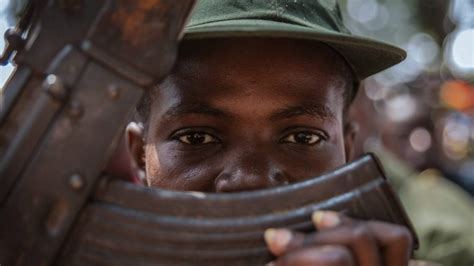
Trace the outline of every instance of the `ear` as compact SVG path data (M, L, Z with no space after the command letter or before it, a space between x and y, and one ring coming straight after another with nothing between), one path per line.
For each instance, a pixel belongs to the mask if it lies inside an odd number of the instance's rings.
M144 131L143 127L139 124L135 122L131 122L127 125L126 132L126 143L128 151L131 156L132 162L132 170L134 175L144 183L145 183L145 159L144 161L145 156L144 145L145 144L144 137Z
M356 122L349 121L345 123L344 130L344 148L345 150L346 162L348 162L352 161L354 154L355 146L355 142L356 136L359 130L359 126Z

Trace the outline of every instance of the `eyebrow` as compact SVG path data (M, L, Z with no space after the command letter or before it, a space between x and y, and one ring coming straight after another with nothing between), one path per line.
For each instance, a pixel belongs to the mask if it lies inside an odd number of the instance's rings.
M315 116L321 119L328 119L332 120L336 119L335 114L327 107L323 105L309 104L304 104L296 106L289 106L278 110L271 115L270 120L279 120L297 117L298 116L306 115Z
M200 114L210 116L225 118L229 117L229 115L221 110L206 104L199 103L187 104L181 104L179 103L172 106L167 110L163 116L163 119L168 120L181 116L189 114Z

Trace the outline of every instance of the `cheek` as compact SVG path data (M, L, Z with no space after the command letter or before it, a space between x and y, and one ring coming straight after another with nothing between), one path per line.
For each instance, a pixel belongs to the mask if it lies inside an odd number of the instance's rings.
M161 167L157 154L156 149L154 149L154 145L150 144L146 144L145 149L145 156L144 161L145 159L146 178L147 178L149 184L150 184L154 181L154 177L160 176L160 171Z
M280 152L278 158L287 176L289 176L291 182L295 182L314 177L335 169L345 164L345 155L343 138L342 135L333 138L331 142L315 150L300 150L296 148L285 152Z
M330 156L330 158L327 163L329 167L324 171L332 170L345 164L346 162L346 158L344 136L342 127L341 127L333 141L333 149L328 153L333 153L333 156Z
M214 190L214 180L218 173L217 169L212 162L207 161L205 156L192 156L192 159L187 156L183 156L183 152L178 149L172 144L168 143L159 145L148 144L146 151L146 163L147 179L150 186L173 190L184 191L197 191L210 192Z

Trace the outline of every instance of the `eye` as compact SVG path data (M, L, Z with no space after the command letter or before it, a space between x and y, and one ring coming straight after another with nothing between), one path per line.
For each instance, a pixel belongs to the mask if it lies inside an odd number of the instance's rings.
M282 142L287 143L291 143L307 145L311 145L319 143L322 139L321 136L315 133L311 132L296 132L298 133L294 133L290 134L283 138Z
M177 138L180 142L191 145L200 145L219 142L218 139L211 135L206 133L200 132L192 132L190 133L184 134L180 136Z

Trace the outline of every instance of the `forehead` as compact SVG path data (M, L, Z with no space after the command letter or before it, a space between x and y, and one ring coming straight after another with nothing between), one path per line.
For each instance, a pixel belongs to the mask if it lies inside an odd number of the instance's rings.
M314 42L276 39L241 38L243 39L221 39L194 41L186 41L181 46L178 60L173 72L160 87L158 100L161 107L176 105L182 102L191 103L210 103L215 106L231 109L254 108L271 110L274 106L293 105L303 102L307 105L317 105L333 109L342 107L343 103L342 92L351 81L348 67L343 59L333 50L324 44Z
M237 39L215 39L185 42L181 45L174 76L185 78L190 82L223 81L240 82L243 89L248 82L252 84L261 81L268 83L279 83L291 81L291 84L326 85L331 81L343 82L349 77L347 65L340 55L328 46L318 42L291 40L287 39L245 38ZM234 79L238 74L240 79Z

